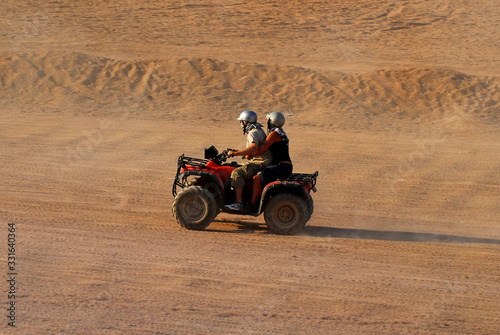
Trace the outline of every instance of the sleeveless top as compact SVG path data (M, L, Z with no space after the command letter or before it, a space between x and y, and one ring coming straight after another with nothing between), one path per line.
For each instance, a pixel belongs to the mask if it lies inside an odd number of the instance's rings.
M281 141L274 142L269 148L272 154L273 160L272 164L277 164L284 161L289 161L291 164L291 159L289 155L289 140L285 132L282 128L276 128L272 131L276 131L281 137Z

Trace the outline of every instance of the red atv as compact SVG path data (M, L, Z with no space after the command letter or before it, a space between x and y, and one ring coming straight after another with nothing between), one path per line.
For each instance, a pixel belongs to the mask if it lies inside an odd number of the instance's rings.
M273 233L280 234L295 234L303 228L310 218L314 209L313 199L310 194L311 190L316 192L315 186L318 172L311 174L302 174L294 173L285 180L278 180L268 184L263 188L256 212L236 211L223 207L235 201L235 192L231 189L230 176L232 171L240 166L237 162L225 163L228 158L228 149L219 154L215 147L205 148L205 159L192 158L181 155L178 159L178 165L172 192L174 199L172 208L173 214L178 224L188 229L195 230L204 230L221 211L232 214L259 216L263 211L266 224ZM252 187L250 179L245 186L243 193L243 199L248 201L251 197ZM177 193L177 187L182 189Z

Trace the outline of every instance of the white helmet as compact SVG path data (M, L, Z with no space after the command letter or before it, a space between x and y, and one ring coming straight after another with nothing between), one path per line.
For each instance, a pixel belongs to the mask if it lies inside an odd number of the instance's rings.
M275 111L274 112L267 114L268 126L268 130L270 131L275 128L281 128L285 123L285 118L283 114L279 112Z

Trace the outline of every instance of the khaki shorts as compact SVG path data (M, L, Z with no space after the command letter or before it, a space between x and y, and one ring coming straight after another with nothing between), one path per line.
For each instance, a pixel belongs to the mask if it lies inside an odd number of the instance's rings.
M232 171L231 178L231 185L236 188L243 188L245 184L245 180L248 180L252 178L261 170L263 169L264 165L261 163L247 163Z

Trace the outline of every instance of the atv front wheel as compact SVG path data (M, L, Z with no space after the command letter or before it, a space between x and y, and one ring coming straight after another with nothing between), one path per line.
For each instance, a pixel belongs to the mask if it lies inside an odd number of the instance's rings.
M275 233L281 235L291 235L297 233L303 228L307 221L309 211L305 202L300 196L288 193L281 193L273 196L266 206L264 212L265 221L270 230Z
M217 206L213 195L205 188L198 186L190 186L181 190L174 200L172 207L173 214L178 224L185 228L192 230L204 230L213 221L217 214Z

